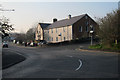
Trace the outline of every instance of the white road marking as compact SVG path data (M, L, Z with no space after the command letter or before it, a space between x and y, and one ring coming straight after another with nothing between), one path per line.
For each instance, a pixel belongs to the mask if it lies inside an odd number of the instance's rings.
M71 57L72 58L74 56L66 55L67 57Z
M75 71L79 70L80 69L82 65L82 62L79 58L79 64L80 62L79 66Z

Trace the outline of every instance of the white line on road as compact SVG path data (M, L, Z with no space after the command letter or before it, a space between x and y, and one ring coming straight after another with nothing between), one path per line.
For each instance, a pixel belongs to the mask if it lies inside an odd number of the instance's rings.
M82 62L79 58L79 64L80 62L79 66L75 71L79 70L80 69L82 65Z
M66 55L67 57L71 57L72 58L74 56Z

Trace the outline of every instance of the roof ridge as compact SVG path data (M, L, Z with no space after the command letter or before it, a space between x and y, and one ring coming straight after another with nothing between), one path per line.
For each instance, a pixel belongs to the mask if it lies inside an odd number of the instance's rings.
M87 14L81 14L83 15L79 15L77 16L71 17L71 19L77 17L82 16ZM62 19L58 21L55 21L57 22L65 20L71 20L66 18L64 19ZM56 22L54 22L54 23L55 23Z
M41 24L53 24L51 23L38 23Z
M74 24L76 22L81 19L86 15L88 14L83 14L81 15L76 16L69 18L71 19L63 19L55 22L51 24L44 29L47 29L54 28L61 27Z

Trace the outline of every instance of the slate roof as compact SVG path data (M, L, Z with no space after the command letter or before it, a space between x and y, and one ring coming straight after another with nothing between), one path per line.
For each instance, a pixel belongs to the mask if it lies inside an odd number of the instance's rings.
M43 30L44 29L47 28L47 27L52 24L48 23L39 23L39 24Z
M82 18L86 15L88 14L82 14L84 15L74 16L76 17L71 17L71 19L65 19L58 21L57 21L45 28L46 29L54 28L67 26L68 25L72 25L73 24Z

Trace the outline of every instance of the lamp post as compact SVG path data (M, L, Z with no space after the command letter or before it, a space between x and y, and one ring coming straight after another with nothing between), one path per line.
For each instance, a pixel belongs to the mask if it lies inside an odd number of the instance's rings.
M94 26L90 25L91 31L90 29L91 41L91 45L93 45L93 34L94 30L93 32L93 27Z
M90 31L91 37L91 45L93 44L93 40L92 37L93 37L92 34L93 36L93 31Z

